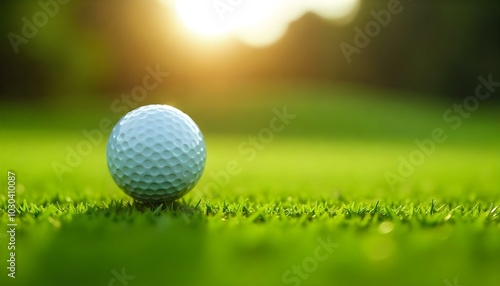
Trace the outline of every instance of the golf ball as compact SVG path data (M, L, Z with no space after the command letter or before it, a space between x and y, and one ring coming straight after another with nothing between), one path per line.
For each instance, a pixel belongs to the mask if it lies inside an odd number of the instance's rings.
M126 114L114 127L108 141L106 154L109 171L116 184L126 193L137 200L149 202L170 201L180 198L191 190L201 177L206 161L206 149L203 136L198 127L190 117L174 107L166 105L148 105L133 110Z

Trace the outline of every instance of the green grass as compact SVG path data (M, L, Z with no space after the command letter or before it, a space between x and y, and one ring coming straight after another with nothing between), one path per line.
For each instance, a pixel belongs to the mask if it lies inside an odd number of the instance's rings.
M413 139L424 138L437 126L447 127L439 119L447 104L398 104L397 120L388 115L395 107L392 101L373 103L373 113L355 116L371 110L355 99L318 97L305 100L292 95L272 100L262 99L250 105L233 100L233 111L223 115L210 107L207 113L196 113L204 108L192 104L188 108L206 132L208 159L204 175L195 189L177 203L158 206L138 205L117 188L107 172L103 143L99 144L59 181L51 166L54 161L64 162L66 146L76 146L83 138L80 132L83 128L93 128L102 115L98 112L87 120L74 123L78 128L71 129L66 121L59 127L42 125L60 121L53 118L69 116L63 112L39 123L41 127L28 128L27 123L1 129L2 186L6 186L6 170L14 170L17 175L17 278L13 280L6 277L7 235L0 235L2 269L0 279L2 285L112 285L117 271L134 277L125 284L116 279L116 285L300 285L360 285L446 285L458 278L458 285L495 285L500 279L500 178L500 152L497 131L491 121L492 113L479 111L447 140L403 183L391 190L384 177L384 172L397 170L399 155L407 156L415 147ZM239 144L265 127L272 116L271 108L285 105L298 114L296 118L252 159L238 151ZM213 183L230 161L239 163L240 172L218 188L213 188ZM1 224L7 226L7 194L4 187L0 197ZM300 279L292 273L293 266L304 264L311 269ZM329 240L333 244L330 253L320 247ZM239 121L246 121L238 131ZM218 119L210 119L212 111Z

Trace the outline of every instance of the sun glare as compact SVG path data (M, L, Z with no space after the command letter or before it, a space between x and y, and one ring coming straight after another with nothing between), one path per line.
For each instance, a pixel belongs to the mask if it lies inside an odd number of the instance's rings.
M203 37L221 37L234 36L246 44L260 47L272 44L278 40L285 34L290 23L298 19L306 13L311 12L317 14L323 18L340 21L347 18L351 18L357 11L359 0L271 0L174 0L176 12L184 25L193 32Z

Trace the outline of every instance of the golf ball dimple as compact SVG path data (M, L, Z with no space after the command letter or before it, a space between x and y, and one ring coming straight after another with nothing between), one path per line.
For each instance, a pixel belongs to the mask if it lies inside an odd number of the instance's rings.
M109 171L116 184L126 193L137 200L151 202L170 201L180 198L191 190L201 177L206 161L206 150L204 138L198 127L191 118L176 108L166 105L148 105L133 110L124 116L114 127L108 141L106 154Z

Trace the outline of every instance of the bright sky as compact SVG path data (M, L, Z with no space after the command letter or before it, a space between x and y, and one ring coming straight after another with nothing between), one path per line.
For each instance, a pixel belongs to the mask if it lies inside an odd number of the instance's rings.
M267 46L279 40L286 32L289 24L298 19L308 12L312 12L326 19L344 22L355 15L359 6L359 0L173 0L177 14L185 26L193 33L208 38L217 38L231 36L235 36L245 43L257 47Z

